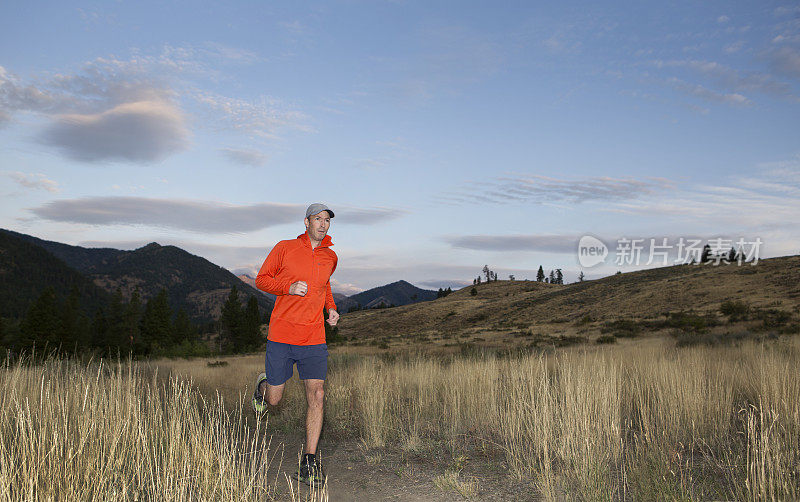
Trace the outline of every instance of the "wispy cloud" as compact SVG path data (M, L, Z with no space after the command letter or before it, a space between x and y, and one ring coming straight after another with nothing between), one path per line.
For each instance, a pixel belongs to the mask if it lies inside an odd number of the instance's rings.
M37 173L25 173L17 171L12 171L4 173L21 186L29 189L44 190L54 193L61 191L57 182L48 178L45 174Z
M305 207L295 204L266 203L243 205L197 200L165 199L120 196L116 197L91 197L53 201L29 210L40 218L54 221L95 225L143 225L212 233L239 233L255 231L277 225L302 221ZM336 211L337 223L376 224L403 215L401 211L384 208L363 208L345 207Z
M698 84L692 84L673 77L668 79L668 83L676 90L707 100L726 104L747 106L752 105L751 101L743 95L738 93L722 93L714 91Z
M345 206L335 209L337 223L346 223L368 225L377 224L401 217L409 213L405 210L396 208L380 207L361 208L349 206Z
M605 210L615 212L671 216L682 221L736 230L759 231L795 228L800 218L800 156L786 161L761 164L753 176L739 176L731 178L727 184L711 185L698 185L673 193L668 197L657 195L635 203L619 202Z
M750 100L742 94L754 92L796 101L797 97L789 84L780 80L770 73L738 70L718 62L701 60L657 60L652 63L659 69L681 71L704 80L704 85L687 82L685 78L672 76L665 79L669 85L681 91L712 101L735 105L750 104Z
M437 201L446 204L503 203L532 203L608 201L634 199L657 190L671 189L672 185L668 180L657 178L649 178L642 180L630 178L592 177L570 180L538 175L508 175L484 182L473 183L471 188L453 192L447 192L437 197Z
M207 44L199 46L164 47L160 53L151 56L134 51L129 58L105 57L87 62L74 72L51 74L25 79L0 66L0 122L7 122L19 113L33 113L44 117L50 122L39 136L42 141L56 147L69 157L84 161L119 160L137 162L150 162L162 159L187 147L190 130L187 108L202 115L203 120L190 125L218 130L233 130L253 138L274 138L286 127L310 132L305 113L272 97L260 96L253 99L225 96L201 89L201 82L221 79L220 69L226 65L251 64L259 59L257 55L248 51L217 44Z
M269 156L257 150L233 148L222 148L221 151L224 156L235 163L256 167L264 166L267 162Z
M249 136L270 139L274 139L280 130L289 128L309 132L314 131L308 124L308 117L305 113L287 106L279 100L266 96L262 96L254 100L248 100L226 96L206 91L197 90L191 95L197 102L211 111L216 122L220 126L238 131Z
M453 247L465 249L489 251L525 251L555 253L573 253L581 236L569 235L538 235L472 235L453 237L447 237L443 239Z
M348 296L362 292L364 289L354 284L345 282L339 281L334 278L331 278L331 288L334 292L346 295Z
M769 54L769 58L775 71L792 78L800 78L800 50L794 47L784 46L773 51Z
M413 39L408 41L406 54L396 57L377 58L373 60L373 65L383 67L392 78L386 85L391 93L405 100L427 100L443 93L451 94L457 93L464 84L481 81L498 72L507 62L507 54L503 44L483 33L462 25L425 24L414 33Z

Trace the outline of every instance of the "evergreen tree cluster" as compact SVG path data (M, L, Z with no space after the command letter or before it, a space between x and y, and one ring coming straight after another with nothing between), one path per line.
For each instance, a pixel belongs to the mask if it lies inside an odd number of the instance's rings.
M537 282L543 282L553 284L564 284L563 279L563 274L561 269L559 268L550 271L548 276L546 277L543 269L541 265L538 270L536 278Z
M138 289L133 292L129 301L125 301L119 288L106 303L95 310L93 315L87 316L79 304L80 294L77 287L73 287L69 295L60 301L53 286L45 289L30 306L25 316L19 321L0 318L0 348L15 354L42 349L77 353L92 349L110 355L159 356L177 356L205 355L211 352L201 339L199 327L193 325L184 308L174 313L168 302L167 290L162 288L155 297L143 302ZM245 309L238 302L238 293L234 285L224 308L219 325L222 352L240 352L256 349L263 343L260 331L261 320L256 299L251 296Z
M253 351L259 349L263 342L263 338L260 327L261 320L256 297L250 296L246 307L242 308L237 287L233 286L227 300L222 309L222 314L220 318L221 329L220 334L220 340L221 352L236 353Z
M488 265L485 265L482 270L482 273L485 278L486 282L497 281L498 279L497 273L489 269ZM473 285L481 284L482 280L481 274L477 278L473 279Z
M449 286L447 289L439 288L437 294L437 299L445 297L452 293L452 290Z
M699 263L704 264L721 264L742 263L746 261L746 255L743 249L739 249L738 251L733 247L727 252L722 251L718 253L713 253L710 245L706 244L703 248L700 256Z

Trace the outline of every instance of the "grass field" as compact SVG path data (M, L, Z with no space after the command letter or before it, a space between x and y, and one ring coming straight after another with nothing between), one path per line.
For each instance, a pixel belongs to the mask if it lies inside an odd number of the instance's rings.
M800 498L800 349L797 337L785 337L766 343L744 342L741 346L676 348L665 340L649 339L638 344L565 349L555 352L442 358L420 354L389 357L333 353L327 390L324 441L360 436L366 451L392 448L421 453L447 452L454 460L434 481L437 487L469 498L481 493L481 479L461 474L460 449L466 437L500 459L507 472L545 500L795 500ZM288 480L266 476L270 462L288 462L270 453L270 433L301 426L304 410L302 389L293 379L279 413L266 424L248 415L247 395L262 364L261 356L224 358L222 365L211 366L204 360L167 360L150 363L84 363L51 360L41 364L22 363L4 368L0 376L0 497L6 500L74 499L79 500L270 500ZM296 498L326 499L326 493L299 493Z

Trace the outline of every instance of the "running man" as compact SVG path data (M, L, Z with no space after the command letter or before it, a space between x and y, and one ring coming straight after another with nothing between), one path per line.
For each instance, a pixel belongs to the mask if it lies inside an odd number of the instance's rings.
M325 480L324 472L316 454L323 421L324 382L326 378L328 355L323 318L323 308L328 310L328 323L333 326L337 324L339 318L331 291L330 278L336 268L338 260L336 253L330 248L333 244L328 232L334 213L324 204L314 203L307 208L304 221L306 232L291 240L283 240L277 243L266 258L256 278L256 286L260 289L278 296L270 318L265 361L265 372L258 377L253 399L254 410L258 413L267 412L267 403L274 407L281 401L286 381L293 376L293 367L296 362L300 380L304 380L307 402L305 453L294 479L309 484L323 484Z

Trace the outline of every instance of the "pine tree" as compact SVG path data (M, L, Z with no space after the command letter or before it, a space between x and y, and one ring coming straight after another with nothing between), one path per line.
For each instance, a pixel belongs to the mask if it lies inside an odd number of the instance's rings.
M543 282L545 278L545 275L542 266L540 265L539 269L538 269L536 278L537 282Z
M254 296L250 296L244 313L243 334L243 345L242 350L251 351L256 350L261 346L262 342L261 326L259 310L257 301Z
M711 248L709 244L707 244L703 247L700 262L701 263L705 263L710 261Z
M196 332L194 327L191 323L187 313L184 308L180 308L173 323L172 330L174 338L177 344L194 341Z
M548 277L549 279L549 283L551 284L555 284L556 279L554 270L551 269L551 270Z
M737 260L736 259L736 252L734 247L732 247L729 251L727 256L727 260L730 264Z
M579 275L578 280L579 282L583 282L585 278L585 275L583 271L581 271Z
M80 293L77 287L73 286L68 297L64 302L61 309L61 331L59 334L62 346L66 349L75 349L88 347L90 342L89 325L88 320L81 310L79 302L80 297Z
M60 342L58 335L61 329L55 290L51 285L43 291L35 302L31 305L21 326L22 330L21 348L30 348L35 345L40 347L46 344L52 349L58 346Z
M221 326L221 346L224 351L234 352L240 349L242 342L243 320L243 314L240 302L238 296L238 291L235 285L231 289L230 293L222 309L222 313L220 318Z
M162 288L158 294L147 302L141 322L141 326L142 340L145 352L151 354L160 350L174 345L172 330L172 313L168 303L167 294L166 289Z
M102 346L109 349L114 355L119 351L122 355L126 330L125 317L125 306L120 288L117 288L110 301L107 313L106 338L102 341Z
M138 288L133 292L124 312L123 330L119 348L121 354L126 354L139 352L143 352L140 327L142 315L141 296Z
M97 348L105 348L107 347L106 343L108 330L108 323L106 315L105 308L101 307L96 310L92 319L90 336L91 342L91 346Z
M560 268L556 269L556 284L563 284L563 274Z

